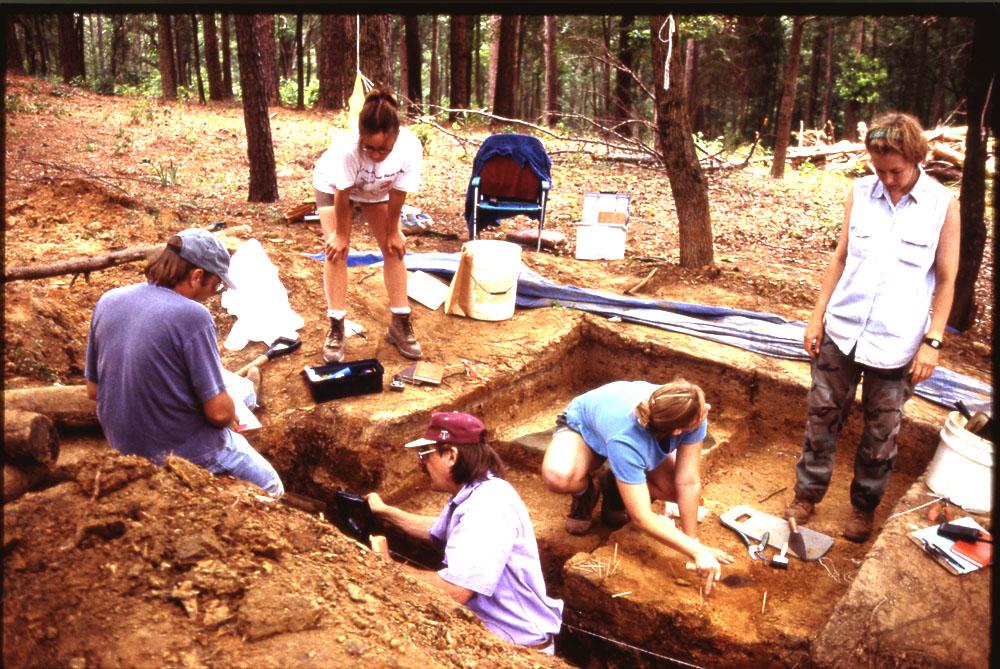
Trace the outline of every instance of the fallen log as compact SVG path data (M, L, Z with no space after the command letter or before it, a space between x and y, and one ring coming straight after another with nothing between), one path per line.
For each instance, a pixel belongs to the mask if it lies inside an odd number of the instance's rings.
M4 282L37 279L69 274L84 274L131 262L147 259L150 255L163 249L164 243L135 246L95 256L85 256L49 263L17 266L6 269L3 279ZM248 225L241 225L231 228L224 228L214 232L231 253L242 241L238 236L251 234L253 229Z
M3 502L6 503L16 499L28 492L39 487L51 478L51 471L42 465L33 465L22 468L7 464L3 464Z
M126 263L145 259L151 254L163 248L162 244L131 247L96 256L84 256L56 262L33 265L25 265L8 268L4 275L4 282L45 278L53 276L68 274L85 274Z
M937 142L931 146L931 151L934 158L946 162L950 163L960 168L964 166L965 154L952 148L945 144Z
M3 450L5 462L9 459L24 460L48 466L52 465L57 459L59 451L59 439L53 421L44 415L16 409L7 409L4 414L4 439Z
M88 398L85 384L71 386L51 386L4 390L4 405L6 414L12 409L44 414L58 426L75 427L94 427L99 426L96 413L96 402Z

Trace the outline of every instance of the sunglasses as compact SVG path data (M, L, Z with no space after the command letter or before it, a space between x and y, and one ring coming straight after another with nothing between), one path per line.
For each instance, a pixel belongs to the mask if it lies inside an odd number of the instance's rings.
M424 462L427 457L433 453L437 452L437 448L429 448L421 451L417 451L416 455L421 462Z

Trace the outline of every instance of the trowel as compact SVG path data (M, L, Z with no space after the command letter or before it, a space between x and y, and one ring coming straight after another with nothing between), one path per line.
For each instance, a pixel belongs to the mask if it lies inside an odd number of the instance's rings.
M797 539L790 541L791 535L789 524L785 519L759 511L748 505L738 505L728 510L720 516L720 522L728 528L736 530L753 539L759 540L768 532L768 545L780 549L788 542L788 553L803 561L814 561L825 555L834 542L833 538L805 527L797 527L797 533L801 538L801 545Z
M265 352L246 365L234 373L238 376L244 376L252 368L263 364L275 358L290 354L300 348L301 342L300 338L278 337Z

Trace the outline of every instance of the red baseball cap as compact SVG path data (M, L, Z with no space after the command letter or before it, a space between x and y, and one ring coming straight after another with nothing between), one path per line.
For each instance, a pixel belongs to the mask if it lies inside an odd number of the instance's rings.
M433 412L423 437L404 444L406 448L416 448L438 443L455 444L479 444L486 429L483 423L476 417L466 413L456 412Z

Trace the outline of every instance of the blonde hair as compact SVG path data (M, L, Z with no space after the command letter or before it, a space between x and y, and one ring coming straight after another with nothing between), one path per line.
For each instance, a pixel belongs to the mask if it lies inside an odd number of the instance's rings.
M883 155L893 152L899 153L906 160L915 165L924 162L928 149L928 143L923 134L923 130L916 118L911 115L897 112L890 112L874 120L865 137L865 146L869 153Z
M635 409L637 420L642 426L661 436L672 432L677 429L688 429L701 416L705 403L704 391L698 386L679 377L655 389L647 400L638 404Z

